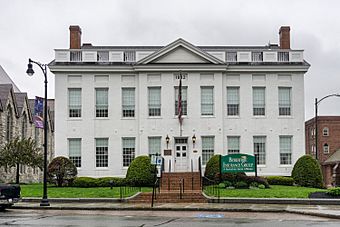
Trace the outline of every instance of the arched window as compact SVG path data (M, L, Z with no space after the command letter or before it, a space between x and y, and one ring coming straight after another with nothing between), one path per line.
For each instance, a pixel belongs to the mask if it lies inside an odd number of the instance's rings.
M323 130L323 136L329 136L329 128L328 127L324 127Z
M323 152L326 154L330 153L329 152L329 146L326 142L323 146Z
M9 141L12 139L13 133L13 118L12 109L10 105L8 105L7 110L7 119L6 136L6 140Z
M21 132L22 138L26 138L27 136L27 117L25 111L22 116L22 123Z

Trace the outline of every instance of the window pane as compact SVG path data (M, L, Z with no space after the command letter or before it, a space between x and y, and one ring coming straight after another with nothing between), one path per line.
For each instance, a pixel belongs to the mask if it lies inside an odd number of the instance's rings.
M254 155L257 155L256 159L257 163L257 164L261 165L265 165L266 163L266 158L265 143L266 137L260 136L256 136L253 138L254 144Z
M253 114L254 116L265 115L265 88L261 87L254 87L253 90Z
M227 87L227 114L230 116L235 116L239 115L239 88L237 87Z
M68 139L69 149L69 159L73 162L76 167L81 167L81 139Z
M68 89L69 101L69 117L81 117L81 89L79 88L70 88Z
M182 113L183 115L187 115L187 87L182 87ZM178 87L175 87L175 115L178 115Z
M135 88L122 88L122 113L123 117L134 117L135 115Z
M240 137L236 136L229 136L227 137L228 147L228 154L231 154L240 153Z
M161 116L161 88L157 87L148 88L148 102L149 108L148 106L149 112L149 116Z
M159 155L160 157L161 153L161 137L150 137L148 138L149 146L149 155Z
M135 157L135 138L124 138L122 139L123 151L123 165L124 167L128 167Z
M100 139L96 139L96 167L108 167L108 139L106 138L98 138Z
M108 117L108 89L106 88L96 88L96 117Z
M291 159L292 151L291 136L280 136L280 164L283 165L287 165L292 164Z
M201 87L201 114L204 115L213 115L214 104L213 87Z
M291 88L279 88L279 115L291 115Z
M202 137L202 164L205 166L208 161L214 154L214 137L212 136L208 136L206 137Z

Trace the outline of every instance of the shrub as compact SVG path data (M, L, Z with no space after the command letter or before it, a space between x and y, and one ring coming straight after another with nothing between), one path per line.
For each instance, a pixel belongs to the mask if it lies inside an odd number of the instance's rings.
M139 156L134 159L131 163L128 169L126 177L127 183L134 186L152 186L154 183L154 165L151 164L151 160L150 157L146 156Z
M98 186L98 182L96 178L86 177L79 177L75 178L75 179L72 184L73 187L79 187L83 188L96 187Z
M240 189L248 189L249 187L247 183L248 182L242 181L237 182L235 184L235 188Z
M292 176L296 184L306 187L310 187L323 188L323 182L322 175L319 163L312 156L308 155L303 155L305 156L300 157L296 163L295 164L292 172Z
M293 186L294 182L294 179L292 177L276 176L270 176L265 178L267 179L267 180L270 185L284 185Z
M206 164L204 176L212 180L215 180L216 176L220 173L220 162L219 164L220 159L220 155L218 154L211 157Z
M333 196L340 196L340 187L333 187L335 188L331 188L327 189L327 192L326 193Z
M251 182L250 187L257 188L259 184L256 182Z
M219 183L218 188L225 188L227 186L223 183Z
M111 187L110 182L112 182L112 186L114 187L123 186L126 184L125 178L113 177L102 177L97 179L97 183L98 187Z
M73 163L73 162L68 159L68 158L61 156L57 157L55 157L48 166L48 172L49 180L50 182L55 184L59 187L65 186L66 185L72 183L77 174L77 169Z
M265 185L261 184L259 184L258 187L260 189L265 189L266 188Z
M225 181L223 182L225 185L225 187L229 187L233 186L233 183L229 181Z

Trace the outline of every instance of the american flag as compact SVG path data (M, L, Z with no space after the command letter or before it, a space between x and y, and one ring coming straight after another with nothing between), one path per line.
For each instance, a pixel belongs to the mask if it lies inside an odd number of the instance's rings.
M178 117L180 125L181 125L183 120L182 117L183 113L182 106L182 78L180 78L178 93Z
M36 96L34 110L34 123L36 128L44 128L44 123L43 125L44 118L43 120L43 115L44 99Z

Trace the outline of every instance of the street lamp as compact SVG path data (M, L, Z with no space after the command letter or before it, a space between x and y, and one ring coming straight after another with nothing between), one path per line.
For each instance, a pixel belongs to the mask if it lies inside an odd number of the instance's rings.
M166 139L167 148L168 150L168 147L170 139L168 135L167 135L165 139Z
M43 72L45 78L44 82L45 86L45 91L44 110L44 163L43 182L43 197L40 203L40 206L50 206L47 196L47 82L48 84L47 77L47 64L42 64L38 62L32 61L34 60L29 59L28 68L26 72L29 76L33 76L34 72L32 63L33 63L39 66Z
M196 138L195 133L192 137L193 147L194 149L196 141Z
M315 155L317 161L318 159L318 104L325 99L331 97L340 97L340 94L331 94L326 96L325 96L319 100L316 97L315 100Z

